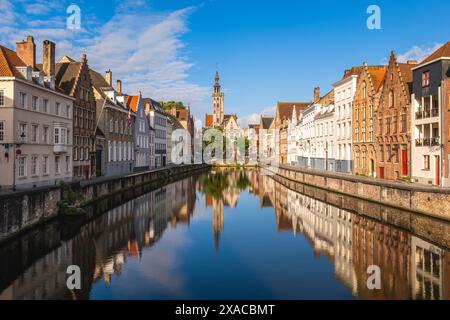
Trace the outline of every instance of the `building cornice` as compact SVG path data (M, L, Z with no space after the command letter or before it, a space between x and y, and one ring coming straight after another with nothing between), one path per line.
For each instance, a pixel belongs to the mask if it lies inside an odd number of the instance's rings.
M70 100L74 101L76 100L75 98L59 92L43 87L22 79L15 77L0 77L0 81L16 81L30 86L35 88L43 90L47 92L52 93Z

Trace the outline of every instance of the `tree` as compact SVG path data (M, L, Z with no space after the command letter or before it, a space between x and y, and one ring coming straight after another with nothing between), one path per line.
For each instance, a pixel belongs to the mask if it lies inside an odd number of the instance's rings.
M164 104L163 106L164 110L170 110L174 108L177 110L185 110L186 108L183 103L183 102L180 101L178 102L173 101L169 101L165 103Z

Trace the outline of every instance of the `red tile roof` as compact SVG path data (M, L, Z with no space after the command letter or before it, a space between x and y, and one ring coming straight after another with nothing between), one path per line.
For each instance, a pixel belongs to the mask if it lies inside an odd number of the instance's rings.
M211 115L206 114L205 125L205 127L211 127L213 123L213 116Z
M26 67L26 65L20 58L17 53L7 48L0 45L0 76L7 77L16 77L24 79L23 75L15 67Z
M291 118L294 106L296 107L297 118L298 117L302 111L306 109L311 103L309 102L278 102L277 107L277 111L280 118L282 120Z
M368 71L370 75L372 78L372 80L375 91L378 91L384 82L385 77L387 70L388 69L384 68L382 69L378 69L374 70L372 69L368 69Z

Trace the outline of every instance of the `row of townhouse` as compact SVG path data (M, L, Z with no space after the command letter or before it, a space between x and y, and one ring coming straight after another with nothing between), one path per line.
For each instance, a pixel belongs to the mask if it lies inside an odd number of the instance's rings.
M47 40L43 41L42 64L36 62L36 45L32 36L28 36L26 40L17 43L15 51L0 45L0 173L0 189L23 189L102 177L109 177L130 174L134 172L164 167L168 163L167 158L168 146L172 143L166 131L182 126L176 116L172 117L165 112L161 104L138 95L128 95L122 92L122 82L118 79L114 88L113 84L112 73L109 69L104 76L89 66L87 57L84 53L80 61L65 56L56 62L56 44ZM191 125L192 117L188 109L180 118Z
M262 117L258 129L259 157L275 157L279 163L297 165L313 169L350 173L383 179L396 180L405 180L429 185L450 186L450 41L419 63L415 61L400 62L392 51L388 65L370 66L365 63L345 71L343 78L333 84L333 90L320 97L320 88L314 88L314 102L278 102L274 119ZM270 125L266 129L263 125L269 121Z

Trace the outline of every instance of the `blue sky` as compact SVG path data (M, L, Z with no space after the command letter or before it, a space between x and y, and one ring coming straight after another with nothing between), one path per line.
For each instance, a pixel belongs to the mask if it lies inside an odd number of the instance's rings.
M140 90L146 95L165 100L171 99L182 100L190 104L196 116L203 118L205 112L210 112L212 86L216 63L218 63L225 96L225 113L237 113L245 122L257 120L259 113L271 113L277 101L310 101L314 86L320 86L324 92L331 89L331 84L340 79L345 69L366 61L371 65L385 62L391 50L395 50L401 59L420 59L450 39L448 16L450 0L413 1L373 0L310 1L290 0L269 1L239 0L154 0L110 1L0 0L0 43L14 49L14 43L31 32L38 42L38 57L40 57L42 40L49 39L57 42L57 56L70 55L78 59L83 51L87 53L91 66L102 72L111 67L115 79L122 78L127 93L134 94ZM66 9L72 2L80 6L82 15L80 31L66 30ZM367 9L373 3L381 8L381 30L370 30L366 28Z

